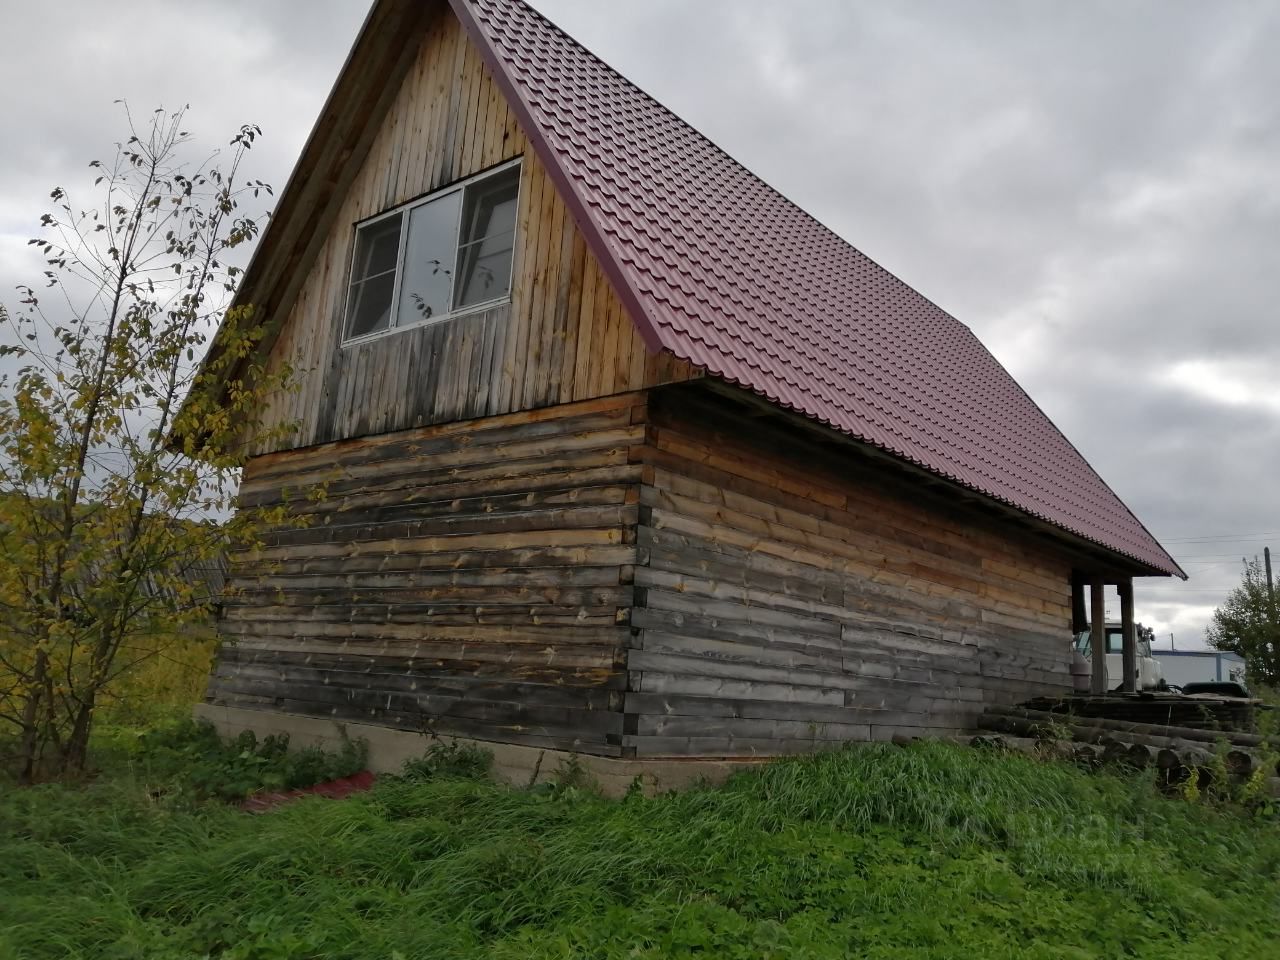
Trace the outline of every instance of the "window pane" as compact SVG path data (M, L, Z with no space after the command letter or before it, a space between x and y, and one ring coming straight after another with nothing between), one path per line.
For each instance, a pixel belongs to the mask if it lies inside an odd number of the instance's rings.
M384 330L389 327L390 311L394 290L395 272L388 272L352 286L349 301L347 337L353 338Z
M462 255L467 272L466 281L458 306L462 307L503 297L508 294L512 269L513 249L510 243L512 238L509 234L505 239L506 247L491 253L476 254L475 250L484 248L474 247L471 252L463 251Z
M452 274L461 194L454 192L415 208L410 213L406 255L397 318L398 326L421 320L449 313L452 288Z
M370 276L395 269L398 257L401 226L401 215L397 214L361 228L359 235L361 241L360 250L357 254L357 262L362 264L357 273L357 279L364 279Z
M458 261L459 282L456 306L462 307L506 296L510 289L519 178L519 168L515 167L467 188Z
M358 229L347 307L346 322L346 337L357 337L385 329L389 326L401 227L401 215L395 215Z

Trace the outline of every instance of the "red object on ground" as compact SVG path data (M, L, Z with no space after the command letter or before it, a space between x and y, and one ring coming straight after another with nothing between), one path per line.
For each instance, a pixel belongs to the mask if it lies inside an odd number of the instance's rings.
M334 799L343 799L357 793L369 790L377 779L373 772L365 770L348 777L338 779L290 791L257 793L241 802L239 806L242 811L253 813L263 813L306 796L319 796Z
M897 457L1140 562L1154 572L1184 576L1181 569L969 329L778 193L520 0L451 0L597 257L651 349L664 348L727 381Z

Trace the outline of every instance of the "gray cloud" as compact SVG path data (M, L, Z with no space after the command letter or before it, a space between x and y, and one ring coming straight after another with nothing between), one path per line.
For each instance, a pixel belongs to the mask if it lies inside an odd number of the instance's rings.
M1138 589L1139 617L1184 644L1198 640L1211 608L1238 578L1236 555L1261 549L1260 533L1280 530L1270 482L1280 473L1280 402L1269 382L1280 365L1280 339L1272 333L1280 283L1280 83L1280 8L1243 2L1027 3L927 0L907 4L798 0L786 5L738 0L605 5L594 0L537 0L536 6L794 200L973 328L1150 528L1188 563L1190 583L1146 581ZM254 174L281 186L365 13L364 4L196 0L177 17L157 0L135 0L122 11L75 0L51 17L35 4L6 11L7 34L24 39L0 64L0 102L11 134L0 147L0 290L6 291L36 268L24 246L50 186L74 181L122 128L110 100L125 96L140 109L191 102L193 131L207 144L223 141L241 121L259 122L267 136L254 154ZM1241 541L1172 542L1211 535L1240 535Z

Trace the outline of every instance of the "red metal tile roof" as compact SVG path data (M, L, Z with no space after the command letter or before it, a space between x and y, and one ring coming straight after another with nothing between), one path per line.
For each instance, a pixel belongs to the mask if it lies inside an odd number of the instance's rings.
M452 0L455 10L487 61L647 342L834 429L1165 573L1183 572L970 330L793 204L520 0Z

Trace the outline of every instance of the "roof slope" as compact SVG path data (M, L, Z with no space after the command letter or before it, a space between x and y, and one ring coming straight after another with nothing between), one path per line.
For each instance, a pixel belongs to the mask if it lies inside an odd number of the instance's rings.
M520 0L450 0L506 92L589 242L651 346L662 347L715 375L935 473L1165 573L1185 574L969 329L805 213Z

